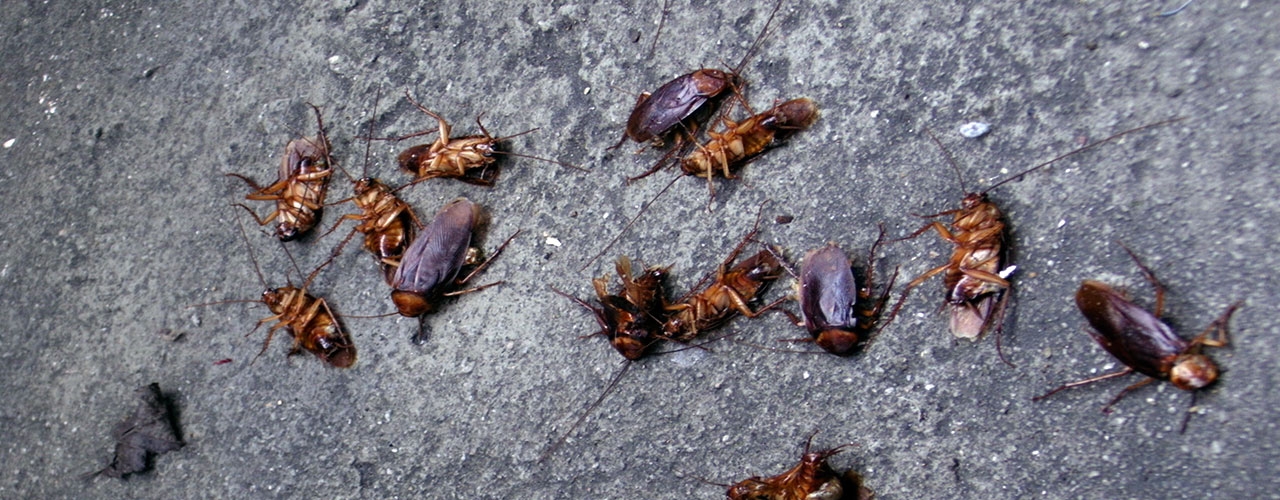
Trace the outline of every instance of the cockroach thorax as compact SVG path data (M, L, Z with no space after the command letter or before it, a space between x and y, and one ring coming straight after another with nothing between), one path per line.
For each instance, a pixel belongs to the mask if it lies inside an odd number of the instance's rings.
M1175 360L1169 374L1170 382L1180 389L1187 390L1195 390L1211 384L1218 376L1218 369L1216 365L1209 357L1202 354L1181 354Z
M861 340L856 333L836 328L829 328L821 332L816 338L815 343L828 352L842 356L851 354Z

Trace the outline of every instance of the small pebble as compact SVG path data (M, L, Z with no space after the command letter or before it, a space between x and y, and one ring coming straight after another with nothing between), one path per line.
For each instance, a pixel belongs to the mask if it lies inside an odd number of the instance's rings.
M988 133L991 127L989 124L981 122L969 122L959 127L959 133L966 138L978 138Z

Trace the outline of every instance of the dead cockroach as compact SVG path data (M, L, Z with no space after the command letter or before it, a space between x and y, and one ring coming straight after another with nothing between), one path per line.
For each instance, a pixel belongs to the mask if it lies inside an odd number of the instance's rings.
M753 311L749 304L760 296L768 285L782 275L783 267L776 248L769 246L730 268L745 246L758 232L759 218L755 226L718 267L713 282L700 292L691 292L666 308L669 316L664 326L664 334L675 341L688 342L701 333L718 328L738 313L754 318L778 305L784 298Z
M747 62L758 50L782 2L778 1L761 31L736 68L727 71L704 68L680 76L664 84L652 93L641 93L629 117L623 137L609 149L615 149L629 139L638 143L654 143L660 146L668 136L675 135L677 144L691 144L700 126L709 116L709 110L715 106L706 106L709 102L714 103L728 91L740 96L744 85L740 75ZM671 154L682 148L673 149L646 172L629 180L634 180L645 177L661 169Z
M499 256L520 231L512 235L486 260L479 262L480 250L471 246L473 232L480 216L480 208L466 198L458 198L446 204L407 249L391 280L392 292L391 297L400 314L407 317L420 317L435 310L441 298L457 296L478 291L502 283L501 281L463 290L456 289L466 284ZM412 339L419 344L426 341L426 330L422 328ZM464 278L457 278L463 268L471 265L475 266Z
M275 235L282 241L293 241L313 228L319 220L324 206L324 200L332 170L333 161L330 156L330 145L326 136L320 110L314 105L308 104L316 113L319 131L316 137L293 140L288 143L278 171L278 181L264 188L248 177L233 173L225 175L241 179L254 189L245 199L276 202L276 209L265 218L261 218L250 208L241 204L261 226L278 219Z
M623 255L616 262L615 269L621 282L621 290L616 294L607 293L608 276L593 279L592 283L601 307L597 308L583 300L565 293L553 287L553 291L568 298L593 313L601 330L588 336L603 335L607 337L614 348L628 360L636 360L642 358L650 348L662 339L662 329L664 321L666 301L663 289L663 283L670 268L654 267L645 268L638 276L634 275L630 259Z
M681 168L685 174L707 179L708 189L712 193L712 178L718 175L727 179L736 178L732 171L776 144L787 136L810 126L817 118L819 113L814 102L806 97L787 101L737 123L722 117L724 128L722 132L708 131L710 140L681 160Z
M853 470L840 475L826 462L829 458L843 451L849 444L823 451L810 451L812 435L806 445L799 463L787 471L779 475L766 478L755 476L729 486L726 495L729 500L869 500L875 496L871 491L862 486L860 476Z
M935 275L943 274L950 328L954 336L974 340L992 325L996 325L996 343L998 355L1004 363L1014 366L1003 355L1000 336L1010 283L1007 279L1017 267L1007 262L1006 227L1000 210L988 197L988 193L1005 184L1066 158L1129 134L1178 121L1183 118L1175 118L1124 131L1064 154L997 182L981 192L968 192L961 201L960 208L925 216L930 219L952 214L953 218L949 228L939 221L930 222L911 234L896 241L914 238L931 229L936 230L942 238L956 246L947 263L926 271L906 285L890 316L895 318L912 289ZM962 190L965 184L957 166L952 160L951 164L960 179ZM941 142L930 133L930 137L941 147Z
M339 167L353 184L353 197L348 199L359 209L361 213L343 215L329 232L335 230L343 221L354 220L360 222L343 240L333 252L338 254L356 232L364 233L364 248L373 255L381 267L385 280L390 284L395 271L417 228L422 227L410 205L397 197L393 188L367 175L367 170L370 142L366 143L364 175L359 179L354 179L343 167ZM339 204L349 200L341 200Z
M1125 375L1136 371L1149 377L1125 388L1103 407L1103 413L1109 413L1112 406L1131 391L1161 380L1167 380L1180 390L1193 391L1208 386L1218 378L1218 366L1206 355L1201 353L1202 347L1225 347L1228 343L1228 324L1231 316L1243 303L1233 303L1212 323L1189 342L1175 334L1167 324L1160 320L1164 303L1164 290L1151 270L1129 249L1121 245L1155 289L1155 309L1150 312L1131 302L1124 294L1101 282L1093 280L1084 280L1075 296L1076 304L1091 326L1087 333L1107 351L1126 366L1121 371L1066 384L1033 399L1038 401L1066 389ZM1190 409L1184 418L1181 429L1185 431ZM1192 392L1192 407L1196 393Z
M451 126L440 116L416 101L406 91L406 97L417 109L437 120L439 136L435 142L411 147L398 155L398 162L401 168L417 177L410 184L440 177L457 179L466 183L488 187L493 186L499 173L494 165L496 153L545 161L580 170L585 170L578 166L543 158L504 151L498 151L495 147L497 143L538 130L537 128L506 137L493 137L477 118L476 122L483 134L457 137L451 137ZM395 139L399 140L426 134L419 133Z
M799 299L804 328L812 335L815 343L829 353L844 356L854 353L856 347L867 342L879 330L876 326L897 275L897 269L881 294L873 299L875 256L885 234L881 226L880 235L871 248L866 269L865 286L858 287L852 272L851 261L845 252L833 244L809 251L804 258L799 277Z
M337 316L324 299L309 294L306 289L318 273L331 262L331 258L312 271L300 288L289 284L283 287L271 288L266 284L247 237L241 227L241 234L249 250L249 255L264 290L259 300L267 306L273 315L258 321L251 333L265 323L274 322L269 328L261 350L255 358L265 352L276 332L283 329L294 341L288 355L294 355L304 350L312 353L322 361L334 367L345 368L352 366L356 360L356 349L348 333L343 329ZM232 302L248 302L245 300L232 300L201 305L209 305Z

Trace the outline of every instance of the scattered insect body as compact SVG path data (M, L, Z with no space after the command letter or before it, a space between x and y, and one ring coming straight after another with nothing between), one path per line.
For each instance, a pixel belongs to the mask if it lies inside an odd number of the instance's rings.
M411 184L439 177L457 179L466 183L488 187L494 186L499 170L493 165L496 161L495 154L502 154L546 161L581 170L581 167L548 159L496 150L496 145L500 142L538 130L537 128L506 137L493 137L481 123L479 117L475 121L483 134L455 137L451 137L451 126L439 115L429 110L406 93L406 98L420 110L437 121L439 136L435 142L411 147L398 155L398 162L401 168L417 177ZM404 139L424 134L420 133L396 139Z
M472 236L480 214L479 207L465 198L458 198L445 205L408 248L393 276L391 297L400 314L407 317L420 317L434 311L442 298L463 295L503 283L501 281L462 290L456 289L465 285L488 266L521 231L518 231L506 240L488 259L478 263L480 250L471 247ZM425 329L421 329L414 338L415 343L423 343L426 339ZM464 278L457 278L462 268L475 264L474 268Z
M841 452L850 445L844 445L833 449L821 451L810 451L812 436L806 446L799 463L784 473L766 478L752 477L739 482L729 487L726 494L729 500L868 500L875 495L863 487L859 476L853 471L840 475L826 462L829 458Z
M1033 400L1040 400L1064 390L1136 372L1149 377L1124 389L1102 408L1107 413L1111 407L1131 391L1164 379L1183 391L1194 391L1212 384L1218 377L1218 366L1206 355L1201 352L1203 347L1225 347L1228 343L1228 323L1233 313L1242 306L1242 302L1233 303L1201 333L1189 341L1178 336L1160 318L1163 308L1164 290L1151 270L1129 249L1122 246L1155 289L1155 309L1150 312L1134 304L1122 293L1099 281L1084 280L1075 296L1076 304L1091 326L1087 333L1126 367L1120 371L1063 385ZM1188 410L1181 428L1184 432L1190 414Z
M611 149L619 147L628 139L638 143L652 142L661 145L665 138L675 135L678 145L690 142L708 115L708 102L714 102L728 91L735 94L740 94L744 85L740 75L747 62L758 50L782 2L778 1L761 31L736 68L728 71L703 68L680 76L664 84L652 93L641 94L628 118L624 136ZM634 180L645 177L659 170L666 164L667 155L644 173L630 180Z
M332 170L333 163L329 154L330 146L325 131L319 108L309 104L316 114L319 131L316 137L293 140L288 143L278 171L277 181L269 186L263 187L247 177L234 173L226 175L241 179L255 190L245 197L249 200L276 202L276 209L264 219L250 208L240 205L252 215L259 225L265 225L278 219L275 235L282 241L295 240L313 228L319 220L323 210L325 197Z
M933 228L945 240L953 244L955 248L948 262L924 272L905 286L900 298L889 315L895 318L912 289L934 276L943 273L950 330L956 337L976 339L994 324L996 328L996 344L999 358L1008 365L1014 366L1003 354L1000 335L1010 286L1008 278L1017 268L1007 263L1006 227L1001 211L988 196L989 192L1005 184L1064 159L1129 134L1178 121L1183 118L1174 118L1124 131L1064 154L995 183L982 192L968 192L961 201L960 208L926 216L932 218L950 215L954 217L949 227L938 221L931 222L898 241L914 238ZM930 132L930 137L941 147L941 142ZM951 162L958 175L960 168ZM963 189L963 177L959 180Z
M745 247L758 233L759 217L756 225L742 240L719 266L712 283L700 292L691 292L666 308L669 316L664 326L664 335L680 342L688 342L703 332L715 329L721 326L736 314L754 318L775 307L785 299L781 299L753 311L749 304L763 293L768 284L780 277L783 269L776 248L767 247L756 254L730 267Z
M811 125L819 116L818 110L814 102L806 97L787 101L737 123L723 117L724 130L720 132L708 131L710 139L680 161L684 174L707 179L708 191L713 193L711 178L718 176L730 179L736 178L732 171L788 136Z
M830 353L843 356L853 354L858 346L866 343L878 332L877 321L885 305L897 274L896 270L881 295L873 298L875 255L885 235L882 226L880 236L872 247L866 270L865 286L858 287L852 272L851 261L844 251L832 244L807 252L802 265L799 278L799 298L804 327L813 337L816 344Z
M615 270L621 282L621 289L615 294L607 293L608 276L597 278L592 281L600 307L595 307L584 301L553 288L553 290L592 312L601 330L588 336L605 335L614 348L628 360L641 359L662 337L666 301L663 287L669 268L651 267L644 269L637 277L634 273L630 259L623 255L616 263Z

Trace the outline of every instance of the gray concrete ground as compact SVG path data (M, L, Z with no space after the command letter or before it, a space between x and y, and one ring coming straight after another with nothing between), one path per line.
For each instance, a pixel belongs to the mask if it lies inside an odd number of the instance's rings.
M658 1L545 4L514 2L277 2L273 4L12 2L2 5L0 241L0 498L719 498L722 484L794 464L809 433L820 448L856 442L832 464L861 471L880 498L1255 498L1280 496L1276 295L1278 70L1277 4L1254 0L1198 0L1176 16L1156 16L1173 2L828 2L787 0L761 53L745 67L753 106L805 95L821 104L822 119L721 186L710 215L704 183L683 178L601 262L578 268L675 174L669 170L627 187L623 179L648 167L656 152L605 151L620 135L635 94L695 68L735 64L765 22L770 3L673 1L654 54L647 53L659 19ZM484 277L506 285L451 302L429 320L433 338L422 348L407 341L417 324L395 317L345 319L361 353L354 369L331 369L307 354L286 359L283 335L256 361L265 330L246 336L267 312L261 304L188 305L258 296L261 287L237 231L245 185L222 175L237 172L267 181L286 141L315 129L306 101L322 107L340 164L361 170L363 135L378 88L377 134L404 134L433 125L400 97L406 89L469 133L478 113L495 134L541 129L511 141L511 150L583 164L591 173L510 157L495 189L432 180L404 193L423 218L461 194L491 211L487 249L519 228L525 231ZM866 353L850 358L770 352L731 342L640 362L551 459L536 460L619 370L620 358L600 338L578 339L596 328L590 316L548 289L550 284L584 297L618 253L673 267L675 289L682 292L721 261L767 199L762 239L787 247L793 259L828 240L865 254L881 221L894 236L916 229L922 215L955 207L962 193L950 166L923 130L936 131L975 188L1109 134L1173 116L1188 118L1084 153L991 193L1006 211L1019 268L1003 346L1016 368L1000 363L993 340L954 341L946 331L938 282L926 283ZM1226 373L1203 394L1186 435L1176 433L1189 396L1167 384L1142 390L1104 416L1098 408L1128 382L1111 381L1033 404L1031 398L1062 382L1100 373L1118 364L1088 338L1070 296L1083 278L1125 283L1147 305L1151 292L1115 240L1134 246L1168 285L1168 321L1190 337L1235 299L1248 302L1233 321L1233 345L1213 352ZM187 448L159 458L153 472L124 481L78 479L110 458L110 428L134 409L134 388L154 381L175 396ZM353 245L311 284L343 315L370 316L393 310L372 261ZM883 248L880 272L900 265L906 279L942 262L951 248L931 235ZM803 334L776 315L727 326L741 341L771 345ZM282 284L292 265L271 237L249 233L268 282ZM305 272L319 264L341 237L338 233L287 245ZM378 143L367 171L397 184L408 180L393 164L399 145ZM955 128L973 119L994 124L981 140L962 139ZM347 197L350 185L339 175L328 199ZM325 228L350 208L330 208Z

